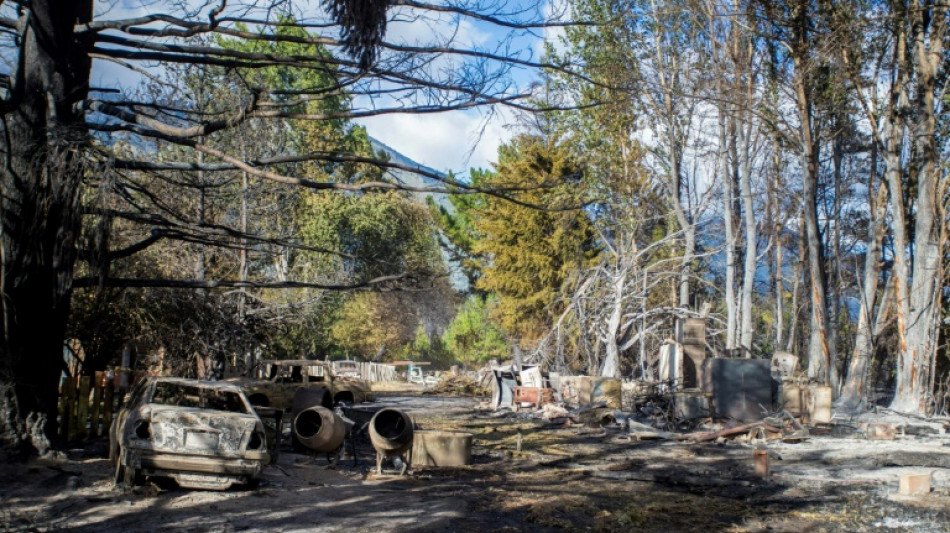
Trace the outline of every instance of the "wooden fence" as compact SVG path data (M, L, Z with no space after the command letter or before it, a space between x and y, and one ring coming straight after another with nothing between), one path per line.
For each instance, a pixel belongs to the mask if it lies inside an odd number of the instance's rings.
M107 434L115 411L116 391L114 380L108 378L106 372L96 372L94 377L88 376L65 378L61 384L59 409L60 413L60 437L66 442Z
M400 379L397 375L395 367L391 365L372 363L365 363L367 379L370 381L386 382L397 381Z
M387 382L400 380L393 365L384 364L369 362L359 362L360 372L360 378L367 381L376 382Z

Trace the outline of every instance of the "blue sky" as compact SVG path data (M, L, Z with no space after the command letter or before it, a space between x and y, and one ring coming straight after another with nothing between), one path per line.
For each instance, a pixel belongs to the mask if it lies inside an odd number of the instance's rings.
M496 157L498 146L512 137L515 117L511 110L495 108L418 115L408 114L391 114L359 120L372 136L417 162L443 172L466 173L470 167L489 167ZM538 59L545 35L551 33L543 30L510 34L505 30L486 23L443 16L409 21L397 15L397 20L388 26L386 40L394 43L415 45L445 41L451 35L455 47L473 47L494 52L504 42L523 59ZM167 0L101 0L97 3L98 19L120 19L160 12L176 13ZM92 77L92 86L129 89L140 83L142 76L113 63L95 60ZM522 69L515 72L513 83L522 89L534 81L535 73ZM319 8L316 1L295 3L302 9L301 15L311 12L316 13ZM530 2L523 5L524 9L549 11L549 5ZM517 10L517 3L510 3L498 9ZM358 101L354 104L359 107L367 103ZM206 3L192 0L194 6Z
M464 173L473 167L488 168L496 158L499 145L512 137L515 128L516 118L509 108L496 108L422 115L389 115L360 121L372 135L412 159L438 170ZM496 52L505 45L522 59L539 60L545 38L555 37L550 30L539 30L515 32L486 23L464 19L457 21L446 17L440 20L391 23L387 31L387 40L395 43L416 44L423 43L451 34L456 47L474 48ZM536 73L522 68L513 70L513 83L522 90L536 80ZM550 13L550 4L530 2L519 7L519 2L509 2L501 8L513 12L522 8L532 11L541 10L542 15Z

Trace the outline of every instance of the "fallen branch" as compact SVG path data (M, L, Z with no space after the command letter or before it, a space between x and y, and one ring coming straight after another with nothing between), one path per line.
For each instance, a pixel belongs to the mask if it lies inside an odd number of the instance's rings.
M760 421L753 423L729 428L714 432L699 432L685 435L679 438L682 440L687 440L695 442L702 442L715 440L721 437L727 437L746 433L751 430L763 427L764 423Z

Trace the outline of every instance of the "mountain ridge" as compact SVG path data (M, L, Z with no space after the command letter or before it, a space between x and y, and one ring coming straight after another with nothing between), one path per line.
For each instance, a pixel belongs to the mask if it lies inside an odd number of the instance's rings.
M418 168L423 171L444 177L448 176L444 173L415 161L370 135L370 142L373 149L377 153L381 151L389 156L391 162L406 166ZM444 183L438 180L400 169L388 169L387 173L393 177L398 183L411 187L444 187ZM447 209L453 209L445 193L413 192L412 196L421 203L426 203L426 197L431 196L436 204Z

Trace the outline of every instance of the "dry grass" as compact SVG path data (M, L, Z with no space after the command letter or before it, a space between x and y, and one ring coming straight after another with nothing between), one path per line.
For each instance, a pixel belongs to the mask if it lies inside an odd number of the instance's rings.
M421 384L397 381L395 382L370 382L370 387L373 392L380 392L396 394L404 396L422 394L426 390L425 386Z

